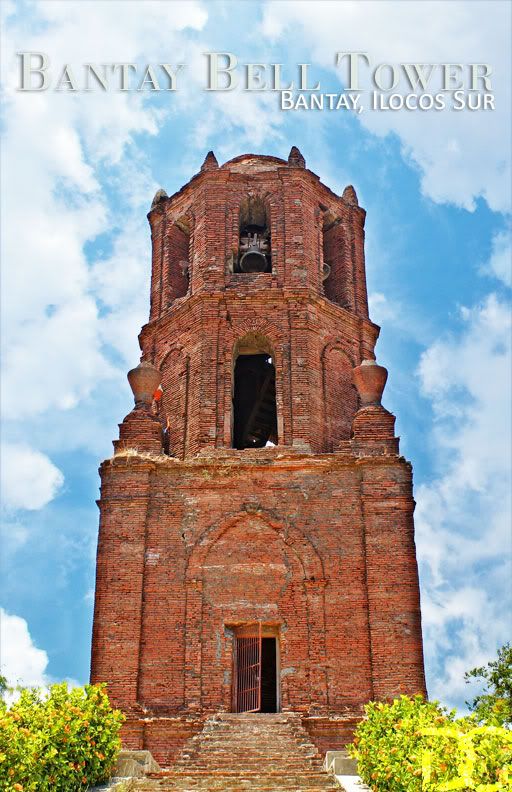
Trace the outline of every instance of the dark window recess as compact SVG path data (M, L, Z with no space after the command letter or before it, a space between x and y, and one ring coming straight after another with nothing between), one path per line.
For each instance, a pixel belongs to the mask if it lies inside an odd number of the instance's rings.
M277 711L277 668L276 645L276 639L272 637L268 638L263 637L262 640L261 665L261 707L260 711L269 713Z
M255 355L239 355L236 361L234 376L234 414L233 447L239 449L264 447L269 441L277 445L277 421L275 387L275 369L269 354L257 354Z

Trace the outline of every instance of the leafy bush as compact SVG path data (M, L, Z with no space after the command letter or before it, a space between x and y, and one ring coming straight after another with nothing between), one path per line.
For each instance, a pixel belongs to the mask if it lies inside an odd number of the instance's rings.
M487 666L474 668L465 674L465 680L468 684L473 678L484 681L484 692L474 698L472 702L466 702L477 719L493 725L512 725L512 644L506 644L498 650L498 655L496 660L488 663Z
M448 712L436 702L427 702L420 695L413 698L402 696L391 703L372 702L365 707L366 717L358 726L350 753L357 759L359 772L364 781L376 792L437 792L443 790L478 790L482 792L496 792L512 789L512 733L505 728L493 726L480 726L474 717L455 719L454 712Z
M69 690L66 682L52 685L48 693L35 689L23 689L18 701L8 708L4 702L0 702L0 790L7 792L74 792L108 779L115 764L120 747L119 732L124 716L111 708L104 685L90 685Z

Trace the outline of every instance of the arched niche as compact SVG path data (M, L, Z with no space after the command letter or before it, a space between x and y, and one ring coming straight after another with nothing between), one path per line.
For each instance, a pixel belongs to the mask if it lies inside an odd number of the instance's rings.
M163 393L161 401L160 414L165 430L165 439L169 455L180 459L184 458L187 450L188 428L188 395L189 373L189 358L182 349L174 348L166 354L160 366Z
M249 508L229 516L220 523L211 525L202 532L194 544L187 562L186 579L191 582L202 577L202 571L208 555L224 534L238 524L253 523L261 524L275 532L283 543L293 551L299 561L300 565L302 578L307 581L319 581L324 579L324 572L322 560L317 550L306 534L292 524L285 524L273 518L270 514L263 510L253 512Z
M328 452L336 451L339 441L350 439L352 422L354 416L358 408L358 396L352 381L352 375L353 363L348 355L339 342L333 342L325 346L322 356L322 364L325 440L325 447Z

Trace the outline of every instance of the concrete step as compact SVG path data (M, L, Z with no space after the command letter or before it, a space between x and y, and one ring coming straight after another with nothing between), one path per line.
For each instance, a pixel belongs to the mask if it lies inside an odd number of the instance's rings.
M285 756L292 752L297 761L310 760L321 760L320 754L310 749L297 746L269 746L267 750L265 746L252 747L250 746L235 746L226 745L222 746L212 746L194 748L181 755L180 762L189 762L199 757L228 755L234 758L246 759L250 757L271 759Z
M255 784L254 780L238 780L234 781L225 780L216 785L207 780L197 783L186 780L182 782L169 781L165 782L141 782L130 787L130 792L167 792L171 790L181 790L181 792L223 792L241 792L246 789L256 792L341 792L339 784L325 786L325 784L318 785L308 781L303 781L296 779L289 782L285 780L271 780L268 784L264 782Z
M163 792L167 790L179 790L191 792L242 792L247 789L253 792L329 792L340 789L333 776L324 771L322 759L302 725L300 714L288 713L248 715L229 713L219 713L207 719L202 731L186 742L179 757L171 769L152 774L133 789L143 792Z
M152 779L159 780L170 778L181 778L185 777L204 778L229 778L227 777L237 778L244 777L256 779L262 777L280 777L286 775L291 775L319 779L327 777L324 771L308 771L304 770L295 772L279 770L272 770L233 771L204 769L202 770L185 770L181 771L173 770L153 774L149 775Z
M157 790L161 792L174 789L187 790L201 790L205 792L246 789L261 792L265 790L286 790L310 792L331 792L340 789L333 778L322 774L315 776L304 774L284 775L280 774L268 775L251 775L245 774L214 776L206 774L202 776L192 775L173 776L151 782L145 782L145 786L139 789L144 790Z
M176 772L186 772L190 771L197 772L209 771L222 772L226 772L228 768L237 773L244 772L273 772L277 767L279 772L302 772L304 769L304 765L294 762L293 763L283 762L263 763L251 762L226 765L226 763L213 763L204 762L188 765L175 765ZM319 764L310 766L310 770L315 770L319 772L324 772L324 768Z

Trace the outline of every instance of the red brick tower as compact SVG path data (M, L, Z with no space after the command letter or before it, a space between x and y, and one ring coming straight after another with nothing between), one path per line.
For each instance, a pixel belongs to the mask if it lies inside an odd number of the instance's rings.
M374 347L380 329L369 320L364 263L364 213L351 186L339 198L309 170L295 146L287 161L270 156L242 155L219 167L213 153L208 154L200 172L172 198L159 190L149 213L152 236L151 316L141 333L142 363L129 374L136 406L121 424L114 456L101 465L100 521L91 681L107 680L112 701L128 714L124 740L131 748L149 748L163 762L169 761L185 738L199 729L204 716L216 711L293 711L302 713L306 727L321 749L343 745L366 700L425 691L418 582L414 538L411 465L399 455L393 416L379 404L387 373L374 362ZM153 399L161 383L161 400Z

